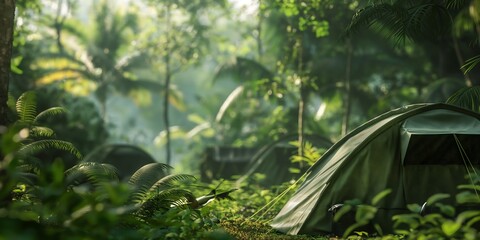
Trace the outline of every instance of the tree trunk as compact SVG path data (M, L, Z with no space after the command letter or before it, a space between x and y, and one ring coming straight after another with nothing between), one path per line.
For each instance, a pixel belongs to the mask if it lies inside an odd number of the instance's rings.
M351 110L351 104L352 100L351 91L351 63L353 52L352 44L350 39L347 39L346 47L347 51L347 56L345 74L345 91L343 103L344 105L344 113L341 132L342 136L344 136L348 133L349 129Z
M15 0L0 0L0 68L0 125L6 125L8 121L7 117L8 105L7 107L8 94L8 90L11 71L11 61L13 38L14 21L15 13Z
M166 163L167 165L171 165L171 139L170 132L169 113L169 109L170 87L171 76L170 67L170 62L168 52L165 58L166 75L165 88L164 109L164 120L166 132Z
M171 138L169 116L169 108L170 88L170 84L172 75L170 67L170 40L170 17L171 19L170 12L170 5L168 5L166 12L167 35L166 40L166 52L164 57L165 63L165 86L164 109L164 121L166 133L166 164L171 166Z

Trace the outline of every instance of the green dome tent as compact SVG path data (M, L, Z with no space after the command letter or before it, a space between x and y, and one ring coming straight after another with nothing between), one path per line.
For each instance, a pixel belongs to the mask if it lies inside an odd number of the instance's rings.
M269 187L281 184L288 181L297 179L307 170L308 166L297 163L292 163L290 157L298 153L298 148L294 147L290 142L298 140L298 134L292 134L283 137L261 148L254 154L246 168L246 172L235 182L239 185L243 182L251 178L255 174L263 174L264 176L260 183L263 187ZM319 149L327 149L334 144L328 139L320 135L304 134L304 141L311 143L315 147ZM298 169L298 173L290 172L291 167L292 168Z
M407 204L416 203L422 205L432 194L445 193L455 196L458 185L471 183L466 177L473 166L478 167L480 160L480 115L462 108L444 104L416 104L390 111L373 119L352 131L331 147L311 168L306 179L273 220L271 226L275 229L288 234L315 234L341 232L340 223L333 222L333 214L328 211L332 206L343 203L348 200L357 199L364 203L370 203L374 196L389 188L392 192L380 202L374 221L380 225L384 232L392 232L392 215L409 212L406 208ZM454 203L453 199L449 199L450 203Z
M143 166L152 163L156 163L156 160L152 156L142 149L137 146L128 144L106 144L98 147L88 154L82 161L85 162L92 162L105 163L110 164L116 167L118 171L119 179L123 180L127 180L133 173Z

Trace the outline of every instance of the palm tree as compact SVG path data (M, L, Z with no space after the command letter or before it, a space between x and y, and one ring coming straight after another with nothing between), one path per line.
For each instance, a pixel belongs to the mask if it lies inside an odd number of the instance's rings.
M79 83L89 81L96 84L95 94L101 105L103 115L105 118L107 97L112 90L116 90L124 94L136 89L146 89L156 93L164 89L162 85L149 78L135 74L135 71L148 67L148 56L139 49L131 49L131 40L138 28L137 15L130 13L112 12L111 8L105 0L94 6L96 10L93 27L93 31L89 31L84 27L79 29L80 23L73 21L66 21L62 24L63 40L61 46L63 46L58 53L51 54L49 53L40 58L37 64L41 66L42 76L37 80L37 84L48 84L59 80L66 81L75 81ZM129 53L124 51L129 48Z

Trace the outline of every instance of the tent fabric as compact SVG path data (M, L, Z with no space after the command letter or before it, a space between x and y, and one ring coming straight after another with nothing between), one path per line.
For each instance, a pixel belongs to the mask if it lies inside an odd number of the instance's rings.
M117 168L120 180L128 180L133 173L143 166L148 164L157 162L151 155L144 150L135 145L125 144L105 144L100 146L95 149L85 157L82 161L85 162L94 162L110 164Z
M464 165L446 164L421 164L403 165L403 159L407 154L407 150L412 136L419 137L426 135L435 135L439 136L448 135L452 137L456 134L473 135L480 134L480 116L473 112L450 105L437 103L439 104L421 104L411 105L390 111L371 120L352 131L335 144L312 166L305 181L288 201L271 223L272 228L288 234L312 234L333 232L335 227L332 214L326 211L335 204L343 203L348 200L356 199L369 204L375 195L386 189L390 189L391 193L379 203L380 211L376 214L375 222L379 223L384 232L389 232L392 225L391 217L397 214L407 212L406 208L407 204L414 203L422 204L431 194L443 192L455 195L457 184L466 183L465 177L466 171ZM430 147L423 152L434 152L438 149ZM458 150L456 146L450 146L452 151Z
M265 178L258 182L261 186L268 187L279 185L299 178L308 168L305 164L301 164L297 162L292 163L290 156L297 154L298 148L294 147L290 142L298 140L298 134L291 134L283 137L259 149L251 159L242 177L237 180L237 185L252 178L256 174L263 174ZM303 137L304 141L308 142L318 149L327 149L334 144L328 139L320 135L305 134ZM291 167L297 169L298 173L290 172Z

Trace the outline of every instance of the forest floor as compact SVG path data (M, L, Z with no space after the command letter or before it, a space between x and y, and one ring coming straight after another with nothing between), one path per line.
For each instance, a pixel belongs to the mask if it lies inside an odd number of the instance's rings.
M323 236L316 237L304 235L298 235L294 236L292 235L288 235L278 232L273 229L267 224L260 223L243 219L239 219L235 220L231 220L223 221L220 224L225 230L227 232L236 239L242 240L244 239L271 240L269 239L278 240L316 240L335 239L339 239L335 237Z

